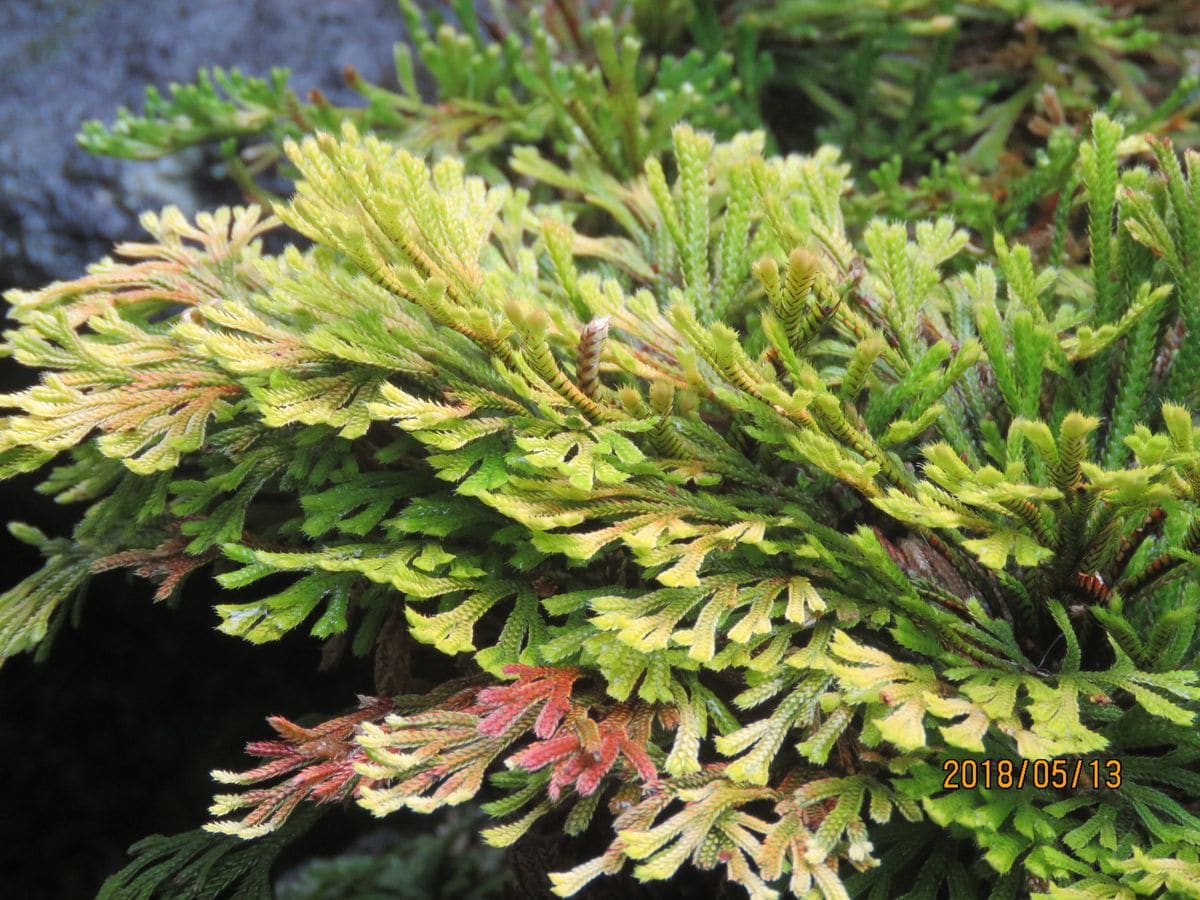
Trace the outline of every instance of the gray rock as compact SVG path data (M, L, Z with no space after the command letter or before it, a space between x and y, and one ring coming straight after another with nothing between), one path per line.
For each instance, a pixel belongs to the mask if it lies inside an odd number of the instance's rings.
M292 87L301 95L317 86L334 102L352 104L356 96L341 82L341 67L351 62L368 81L393 84L392 45L405 35L395 0L338 0L326 3L267 0L8 0L0 3L0 288L37 286L53 280L79 277L88 263L108 253L115 241L140 237L137 216L143 210L174 203L189 212L240 199L236 191L211 177L211 161L198 149L148 163L96 158L77 147L74 136L81 122L94 117L110 123L120 104L140 111L144 86L193 81L198 68L218 66L265 78L274 65L292 69Z

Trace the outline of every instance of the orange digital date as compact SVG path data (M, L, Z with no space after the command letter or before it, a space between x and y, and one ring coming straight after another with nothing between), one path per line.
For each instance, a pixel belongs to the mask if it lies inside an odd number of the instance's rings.
M1122 763L1116 759L1077 759L996 760L948 759L942 764L946 775L943 782L943 790L972 789L978 787L986 789L1021 789L1028 786L1038 789L1057 789L1100 788L1115 790L1122 786Z

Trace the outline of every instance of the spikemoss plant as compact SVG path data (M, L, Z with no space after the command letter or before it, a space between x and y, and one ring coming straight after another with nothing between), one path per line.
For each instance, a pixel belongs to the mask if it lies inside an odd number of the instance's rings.
M641 172L646 157L670 150L670 126L683 119L725 141L741 130L762 129L768 152L789 152L831 142L857 167L853 217L876 214L904 217L945 213L988 237L1000 223L1011 234L1027 224L1040 233L1054 218L1054 196L1077 190L1073 166L1093 110L1102 108L1140 132L1170 134L1184 147L1200 140L1193 118L1200 107L1200 84L1191 55L1199 20L1190 4L1077 0L858 0L851 9L827 0L573 0L433 4L399 0L410 42L396 45L393 86L372 83L348 64L345 79L366 105L335 105L319 91L296 94L282 68L262 80L234 71L200 71L195 84L148 88L141 113L121 109L114 123L85 122L78 139L89 152L127 158L148 159L198 144L217 143L225 171L261 206L278 202L279 175L292 176L281 142L348 121L419 154L452 154L492 181L520 177L510 164L514 147L532 145L559 164L583 155L620 180ZM1056 221L1057 253L1063 229Z
M150 896L170 879L208 896L262 876L295 823L321 805L351 801L378 815L486 800L488 843L511 846L539 821L573 835L608 828L604 852L548 879L566 897L607 875L670 880L685 866L719 870L753 897L1193 896L1200 881L1200 692L1194 635L1200 600L1200 438L1190 410L1200 395L1200 158L1096 113L1070 167L1084 252L1050 265L1002 231L982 247L951 220L847 219L850 168L830 145L807 155L768 153L762 131L720 139L687 124L614 170L597 150L565 159L523 148L507 163L521 180L482 176L452 155L432 161L346 124L282 145L298 178L290 201L186 217L172 209L143 219L153 241L122 246L78 281L10 294L9 353L44 373L38 386L0 398L11 411L0 434L0 475L51 467L42 490L87 509L70 539L13 527L48 557L44 570L0 598L0 653L33 649L65 615L89 573L123 566L156 580L164 598L191 572L210 567L230 596L216 607L222 632L260 643L300 630L376 654L383 692L315 727L272 718L276 738L248 745L260 766L223 773L208 832L159 840L105 889L107 897ZM432 690L413 691L403 668L412 641L444 657ZM263 256L258 238L284 224L313 243ZM235 592L282 572L287 584L248 601Z

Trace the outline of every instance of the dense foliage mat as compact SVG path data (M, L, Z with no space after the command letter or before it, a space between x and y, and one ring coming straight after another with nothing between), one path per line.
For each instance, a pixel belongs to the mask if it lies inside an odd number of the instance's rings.
M92 149L144 157L220 138L232 175L263 203L186 217L174 208L143 217L150 241L125 244L77 281L11 293L5 348L42 380L1 400L0 475L51 467L41 490L86 508L71 538L11 526L46 555L46 568L0 598L0 654L45 647L91 573L125 567L156 581L163 600L191 573L210 568L227 594L216 607L222 632L262 644L298 630L376 659L377 694L315 726L271 718L276 737L248 745L259 766L223 773L208 832L148 840L105 890L265 893L272 861L315 805L351 801L378 815L486 800L488 843L507 847L547 821L571 836L608 834L594 859L548 877L564 897L617 872L645 881L675 878L683 865L718 870L754 897L1191 896L1200 882L1200 685L1194 636L1200 601L1200 437L1190 409L1200 400L1200 156L1188 150L1193 80L1153 97L1139 92L1137 74L1183 71L1171 33L1085 3L873 3L858 17L824 3L635 6L585 28L580 5L558 4L515 25L458 7L462 26L430 35L407 3L416 49L444 97L423 99L408 54L398 54L401 94L357 82L371 105L355 111L299 101L285 86L222 73L82 134ZM843 142L796 153L766 107L779 90L803 93L826 118L808 136ZM961 42L1008 30L1019 19L1030 58L986 83ZM1068 60L1069 92L1026 72L1052 52ZM307 240L268 255L259 239L286 230ZM675 6L700 50L676 54ZM810 42L801 66L786 48Z

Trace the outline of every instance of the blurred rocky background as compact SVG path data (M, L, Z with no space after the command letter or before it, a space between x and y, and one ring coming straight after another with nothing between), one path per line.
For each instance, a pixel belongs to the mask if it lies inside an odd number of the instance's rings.
M93 158L75 145L74 136L81 122L92 117L110 121L118 105L140 108L145 86L192 81L199 67L240 67L244 73L265 77L273 66L290 67L297 92L319 87L333 102L354 103L355 96L342 82L341 67L352 63L368 80L392 84L392 44L403 37L403 23L393 0L338 0L326 4L277 0L8 0L0 5L0 247L0 286L39 285L53 279L77 277L87 263L107 253L114 241L137 236L137 213L173 202L187 213L238 198L210 172L213 161L196 152L149 163Z

